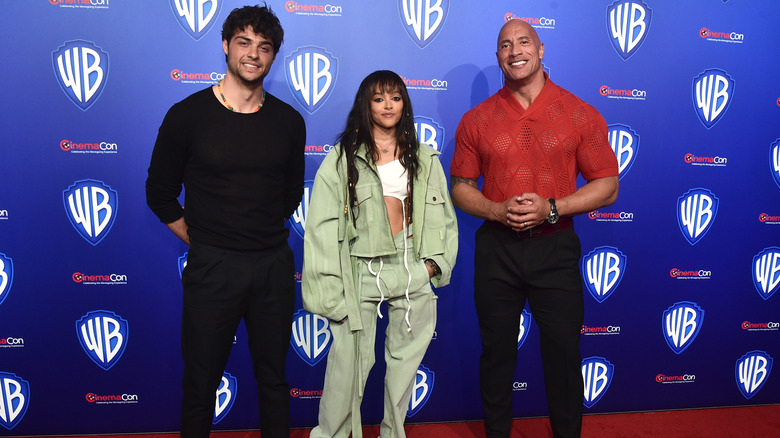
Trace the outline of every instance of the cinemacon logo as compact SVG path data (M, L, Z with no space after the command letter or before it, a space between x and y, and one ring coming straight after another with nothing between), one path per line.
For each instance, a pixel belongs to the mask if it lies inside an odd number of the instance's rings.
M700 29L699 33L702 38L714 38L730 40L737 41L743 41L745 35L734 32L721 32L713 31L705 27L705 28Z
M106 142L92 143L78 143L65 139L60 142L60 147L62 150L67 152L72 151L86 150L115 151L118 149L118 145L115 143Z
M404 83L407 87L418 87L445 88L448 86L448 82L445 80L435 79L412 79L401 76Z
M762 222L779 222L780 220L780 216L772 216L766 213L761 213L759 216L759 221Z
M174 81L187 80L204 80L216 82L224 78L225 74L216 72L206 73L188 73L183 71L179 69L174 69L170 72L170 76Z
M318 5L314 4L306 5L293 1L289 1L285 3L285 9L289 12L308 12L331 13L337 14L343 12L342 6L336 6L328 4L324 5Z
M676 268L670 269L670 276L675 278L680 277L711 277L712 274L711 271L703 270L681 270Z
M297 398L300 397L307 397L322 396L322 390L305 390L297 388L291 388L290 393L291 397Z
M601 212L597 210L589 212L588 216L591 219L615 219L626 220L634 218L634 213L628 212Z
M744 321L741 326L743 330L756 329L776 329L780 328L780 323L776 322L758 323L752 323L748 321Z
M85 397L87 401L91 403L100 402L129 402L138 401L138 396L129 394L113 395L100 395L93 393L87 393Z
M10 337L6 338L0 339L0 346L5 345L23 345L24 343L24 339L22 338L17 338Z
M691 153L689 153L684 156L684 161L687 163L698 163L721 164L727 164L728 161L727 158L715 156L716 157L698 157Z
M674 382L688 382L695 381L696 377L695 375L688 375L688 374L676 376L667 376L663 374L658 374L655 379L657 383Z
M78 283L85 282L127 282L127 275L121 274L90 275L84 274L79 272L75 272L72 276L73 281Z
M581 334L598 333L620 333L622 327L616 326L611 326L591 327L583 325L581 329Z

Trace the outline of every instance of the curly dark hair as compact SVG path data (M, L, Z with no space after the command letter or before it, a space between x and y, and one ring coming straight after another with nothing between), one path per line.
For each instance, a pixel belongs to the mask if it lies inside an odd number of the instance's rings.
M418 171L418 162L417 155L419 147L414 124L412 105L406 86L399 75L389 70L379 70L368 75L361 83L357 92L353 106L349 113L344 131L337 136L336 142L340 143L339 160L344 157L347 163L348 181L349 205L357 206L355 187L358 181L358 173L355 163L355 157L362 148L367 148L375 162L378 158L378 151L372 134L374 123L372 119L370 106L374 95L377 91L382 92L398 92L401 96L403 104L403 112L395 131L396 143L400 149L400 161L409 176L408 182L409 192L407 199L407 222L411 224L412 208L413 180Z
M267 39L272 41L274 56L277 54L282 44L284 36L284 31L278 18L268 5L264 4L263 6L245 6L241 8L233 9L224 22L222 29L222 39L229 43L235 35L243 30L248 26L252 28L254 32L262 35Z

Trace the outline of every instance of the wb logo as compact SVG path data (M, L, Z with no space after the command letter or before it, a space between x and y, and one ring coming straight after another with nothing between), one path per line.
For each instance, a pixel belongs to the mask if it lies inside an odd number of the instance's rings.
M308 213L313 185L313 181L308 180L304 182L304 188L301 202L290 218L290 222L294 230L302 239L304 238L306 221Z
M662 321L662 327L665 339L670 348L677 354L679 354L689 347L700 331L703 322L704 312L696 303L684 301L676 303L663 312Z
M63 192L63 200L66 212L71 223L78 233L93 246L98 244L109 232L114 222L116 216L118 199L116 191L101 181L88 179L77 181Z
M706 128L709 129L717 123L725 113L731 102L734 92L735 82L728 73L722 70L713 68L704 71L693 79L693 99L697 115Z
M328 319L318 315L307 312L301 309L293 316L291 345L298 356L310 366L315 366L322 358L326 356L330 348L332 337L329 327L329 323Z
M90 359L103 369L108 370L118 362L125 350L128 338L128 322L113 312L102 310L96 310L88 313L76 322L77 335L83 349Z
M584 384L584 406L588 408L592 407L603 397L611 383L614 373L614 365L603 357L590 357L582 360L582 373Z
M702 188L696 188L690 190L678 198L677 209L677 213L678 223L682 233L691 245L698 243L710 229L717 214L719 203L719 199L709 190Z
M769 356L765 351L755 350L747 353L738 360L735 367L735 375L738 387L745 398L749 399L757 393L765 383L771 371L773 363L773 358Z
M643 1L629 0L617 0L607 7L607 28L613 47L622 58L626 60L634 54L645 40L647 36L651 21L652 11Z
M444 128L431 118L420 116L414 116L414 123L419 143L428 145L438 152L443 152L444 142Z
M772 295L780 289L780 248L776 247L771 247L765 249L753 258L753 278L754 284L759 294L764 300L768 300ZM2 299L0 296L0 303Z
M628 172L634 163L638 150L640 137L631 127L621 124L612 124L608 126L608 137L612 148L617 158L619 169L619 178L622 179Z
M520 323L519 327L517 349L519 350L527 338L530 330L531 320L532 318L530 313L525 309L523 309L520 319Z
M14 374L6 372L0 372L0 425L9 430L13 429L23 418L28 408L30 397L30 390L29 383L18 376Z
M65 43L52 53L52 58L55 74L61 88L72 102L85 111L97 100L104 88L108 76L109 62L108 54L92 42L80 40L72 40Z
M287 66L286 73L287 81L292 93L301 106L310 113L317 111L325 102L333 90L338 71L338 59L321 47L310 46L299 48L284 59Z
M770 167L772 175L779 188L780 186L780 137L770 146Z
M447 15L449 7L449 0L399 0L399 13L403 24L408 35L420 48L423 48L433 41L440 32Z
M12 285L13 279L13 262L11 258L0 252L0 304L2 304L5 299L8 295L10 291Z
M606 300L615 291L621 280L626 268L627 258L621 251L616 248L608 246L603 246L594 249L581 259L581 269L585 282L587 288L593 297L600 303Z
M198 40L206 34L211 28L215 22L221 8L222 0L170 0L171 8L180 25L193 39Z
M434 372L421 364L417 371L408 408L407 417L411 417L417 414L427 402L434 388L435 376Z
M224 372L219 386L216 393L216 399L214 415L212 424L216 424L226 417L235 402L237 391L237 378L228 373Z
M185 252L183 255L178 258L178 271L181 279L183 272L187 265L188 252Z

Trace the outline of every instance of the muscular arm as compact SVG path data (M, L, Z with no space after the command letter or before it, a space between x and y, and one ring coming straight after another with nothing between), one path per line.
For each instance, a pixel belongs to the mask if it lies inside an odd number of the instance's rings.
M451 176L451 192L453 203L456 207L469 214L480 219L496 221L510 227L508 215L510 206L517 205L518 197L513 197L501 203L492 202L486 198L478 188L477 180L467 178Z
M573 216L588 212L596 209L610 205L617 199L618 191L618 176L591 180L572 194L557 200L556 205L560 216Z
M177 220L173 222L166 224L171 231L178 237L188 245L190 245L190 241L189 236L187 232L188 227L183 216Z

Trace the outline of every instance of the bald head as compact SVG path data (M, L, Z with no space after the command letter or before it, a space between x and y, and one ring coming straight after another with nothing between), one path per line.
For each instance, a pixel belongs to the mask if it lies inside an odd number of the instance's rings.
M500 46L501 42L506 40L508 36L515 32L516 30L529 36L537 46L541 44L538 34L532 26L524 21L517 19L512 19L503 25L499 32L497 40L497 47Z

